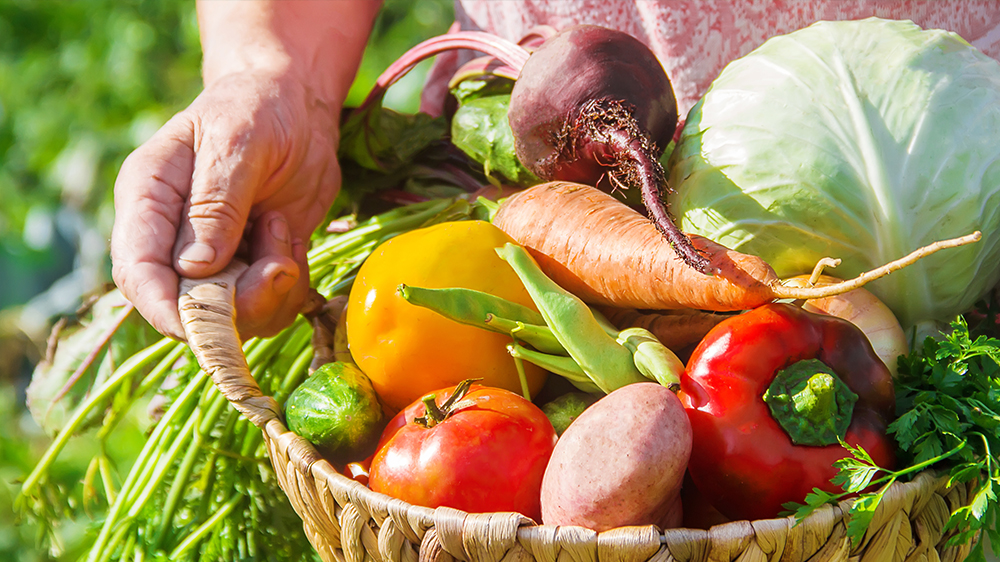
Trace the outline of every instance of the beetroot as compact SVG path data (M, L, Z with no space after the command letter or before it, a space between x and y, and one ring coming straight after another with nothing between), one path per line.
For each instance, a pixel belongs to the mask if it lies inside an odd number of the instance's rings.
M549 39L534 51L522 68L513 89L508 116L516 141L517 156L526 167L543 179L570 181L594 185L609 169L608 163L618 163L620 152L586 134L591 128L613 133L607 128L629 127L628 123L618 124L618 112L628 109L637 128L647 133L647 139L662 148L672 139L677 123L677 107L670 81L652 52L639 41L627 34L591 25L570 27Z
M682 259L700 272L709 273L709 262L674 224L661 197L661 188L667 185L659 159L677 127L677 106L671 83L654 54L641 42L625 33L593 25L572 26L548 38L529 55L523 48L487 34L467 32L445 35L420 44L400 59L380 79L365 105L382 95L386 86L398 79L397 71L409 69L421 58L449 49L463 47L483 51L498 59L505 70L519 70L512 93L508 115L518 157L522 164L542 179L570 181L597 186L606 177L615 188L638 187L653 222Z
M662 200L660 187L667 184L658 160L677 127L677 105L670 81L653 53L642 43L626 33L591 25L569 27L547 40L527 59L513 88L508 115L519 161L541 178L597 185L606 175L613 185L622 187L639 186L644 203L653 221L686 263L702 272L708 270L708 260L697 251L673 223Z

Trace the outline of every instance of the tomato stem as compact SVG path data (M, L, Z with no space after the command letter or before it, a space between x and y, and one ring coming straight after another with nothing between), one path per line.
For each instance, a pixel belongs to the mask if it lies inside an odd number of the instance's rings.
M423 416L415 418L414 422L423 427L428 429L442 422L456 412L474 404L472 400L463 400L475 382L483 379L465 379L456 386L452 395L440 406L436 403L436 394L428 394L421 399L425 406L425 412Z
M437 406L435 394L428 394L421 399L425 406L425 414L415 419L415 422L425 428L429 428L433 427L442 421L447 417L445 412Z

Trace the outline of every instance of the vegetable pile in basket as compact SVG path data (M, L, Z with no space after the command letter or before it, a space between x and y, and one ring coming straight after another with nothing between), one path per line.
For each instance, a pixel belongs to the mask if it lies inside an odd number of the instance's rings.
M516 45L482 33L456 33L421 44L388 70L367 102L346 118L341 149L349 181L335 211L353 210L316 236L310 256L313 286L326 301L274 338L244 345L254 378L284 406L288 428L311 441L336 469L369 487L412 504L478 512L517 511L543 524L578 525L599 531L633 525L706 527L724 521L807 515L822 506L851 497L846 534L857 545L888 487L928 469L973 488L970 504L954 511L946 527L954 544L974 541L985 531L1000 548L995 528L1000 477L1000 344L994 287L1000 278L1000 215L995 214L1000 177L1000 66L951 34L921 30L910 23L875 20L819 24L773 40L728 67L688 117L672 154L664 156L678 120L670 82L645 46L627 35L591 26L539 31ZM112 372L72 414L52 448L22 488L21 506L41 515L54 508L44 476L72 435L97 418L109 435L126 405L159 386L168 372L177 381L148 445L121 485L100 470L109 511L90 555L94 559L227 553L252 556L261 537L282 532L249 524L266 510L286 514L285 503L259 501L259 490L273 485L258 433L237 416L196 368L176 368L187 355L181 345L163 340ZM457 105L446 118L404 118L380 108L381 93L420 59L456 47L489 53L460 68L451 86ZM497 202L460 192L486 183L504 198ZM890 47L896 60L873 66L870 58ZM679 221L671 219L663 196L674 202ZM449 138L434 137L450 117Z
M990 420L997 419L995 397L948 416L948 438L931 438L943 429L939 410L907 398L909 384L939 384L906 368L897 376L897 360L927 361L919 350L912 356L895 310L904 315L913 340L913 324L957 316L986 295L1000 271L989 257L999 238L993 215L931 216L909 245L883 235L863 266L815 256L780 274L760 255L739 253L703 236L679 234L664 211L665 174L656 161L675 127L658 65L648 64L646 47L616 32L583 25L547 37L528 55L487 35L467 34L424 44L383 77L386 86L423 55L456 46L477 47L499 59L473 61L456 74L457 127L465 104L482 104L487 97L509 99L510 142L529 174L513 170L507 180L533 176L549 180L503 199L490 219L499 231L446 238L447 225L398 236L363 264L349 300L345 332L351 356L371 378L388 411L406 410L392 421L369 459L358 458L348 471L377 490L418 505L445 505L471 511L516 510L544 523L581 525L597 530L637 524L699 524L683 518L682 483L717 511L718 520L771 518L790 510L800 518L827 502L861 493L849 514L849 537L857 543L887 485L928 467L952 468L955 483L978 479L979 505L956 512L952 524L965 540L994 518ZM678 197L687 203L704 182L693 164L724 149L740 155L741 136L708 136L728 124L724 105L710 127L699 118L722 87L755 93L735 120L767 119L795 89L780 91L737 71L760 56L799 61L804 50L843 82L832 95L847 104L844 119L884 120L889 128L903 126L899 107L885 101L897 83L871 83L855 64L884 43L907 62L897 82L922 79L913 89L970 91L1000 75L998 67L948 34L923 31L905 22L868 21L818 25L769 43L744 60L734 61L691 116L671 159ZM510 445L507 454L485 445L494 429L470 437L435 438L448 427L472 424L481 407L461 394L472 382L507 389L543 406L560 432L547 463L534 456L543 446ZM716 164L723 177L753 177L742 200L736 183L724 195L742 201L776 189L787 175L765 175L768 163L799 171L816 165L814 181L785 188L781 205L807 213L820 192L842 206L881 202L884 191L862 200L841 177L789 151L756 162ZM860 287L890 274L918 278L937 266L976 261L975 284L956 271L962 300L951 305L923 292L911 295L928 302L893 308ZM982 160L961 159L970 166L960 186L937 185L931 177L916 178L924 201L937 201L952 191L986 209L1000 179ZM823 134L860 145L875 142L849 127L830 128L821 120L812 140L792 135L786 141L829 152ZM907 209L886 204L868 210L901 236ZM615 197L630 187L639 187L649 219ZM795 238L770 242L775 257L803 251ZM984 136L999 113L996 106L976 105ZM687 207L683 220L701 215L731 220L711 207ZM841 267L858 277L846 283L822 274L822 267ZM643 321L659 331L611 325L607 317ZM769 223L798 220L773 202ZM808 221L813 239L835 235L818 220ZM662 341L685 341L673 333L697 329L684 346L671 351ZM838 230L858 224L860 211L851 207ZM469 150L488 170L495 151ZM507 490L537 488L535 504ZM806 82L807 74L792 83L801 89L832 87ZM972 453L968 432L988 436ZM516 77L513 88L497 87L498 75ZM986 376L979 383L993 397L997 382ZM536 365L550 374L539 394ZM471 147L470 132L453 127L453 134ZM403 427L412 435L405 446L394 441ZM538 463L529 469L508 464L530 458ZM863 158L854 165L885 176ZM502 365L509 375L500 383L494 373ZM711 323L684 322L709 315ZM481 222L460 230L489 229ZM975 60L973 68L948 65ZM837 106L809 108L821 114ZM843 246L828 245L831 258ZM893 305L909 296L893 294Z

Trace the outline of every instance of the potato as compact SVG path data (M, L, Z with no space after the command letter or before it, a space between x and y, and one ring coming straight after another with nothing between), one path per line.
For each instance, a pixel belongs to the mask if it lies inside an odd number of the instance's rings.
M680 402L673 392L656 383L636 383L620 388L602 398L579 416L558 440L544 475L541 490L542 520L545 524L584 526L597 531L628 525L648 525L672 526L679 524L681 517L680 491L692 446L692 434L689 420Z

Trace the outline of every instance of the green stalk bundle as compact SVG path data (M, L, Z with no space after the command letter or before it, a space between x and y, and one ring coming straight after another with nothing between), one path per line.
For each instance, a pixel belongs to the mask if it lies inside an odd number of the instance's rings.
M185 344L164 338L126 360L82 401L22 485L16 504L18 512L49 526L66 513L66 492L50 484L49 477L66 445L86 431L85 421L103 415L97 436L101 445L113 437L123 415L157 393L167 397L167 409L149 430L147 441L116 490L113 468L102 453L94 466L104 490L102 502L106 509L103 520L98 521L86 560L92 562L115 560L299 560L313 556L311 548L302 531L301 524L278 485L266 455L261 433L234 409L199 368ZM348 292L358 267L378 244L402 232L448 220L467 220L483 210L462 197L436 200L400 207L366 220L344 234L316 236L309 258L312 284L326 299ZM248 340L243 347L251 372L263 391L281 403L306 376L313 355L310 324L301 316L293 324L272 338ZM171 390L160 390L168 376L178 382ZM135 389L119 399L122 389Z

